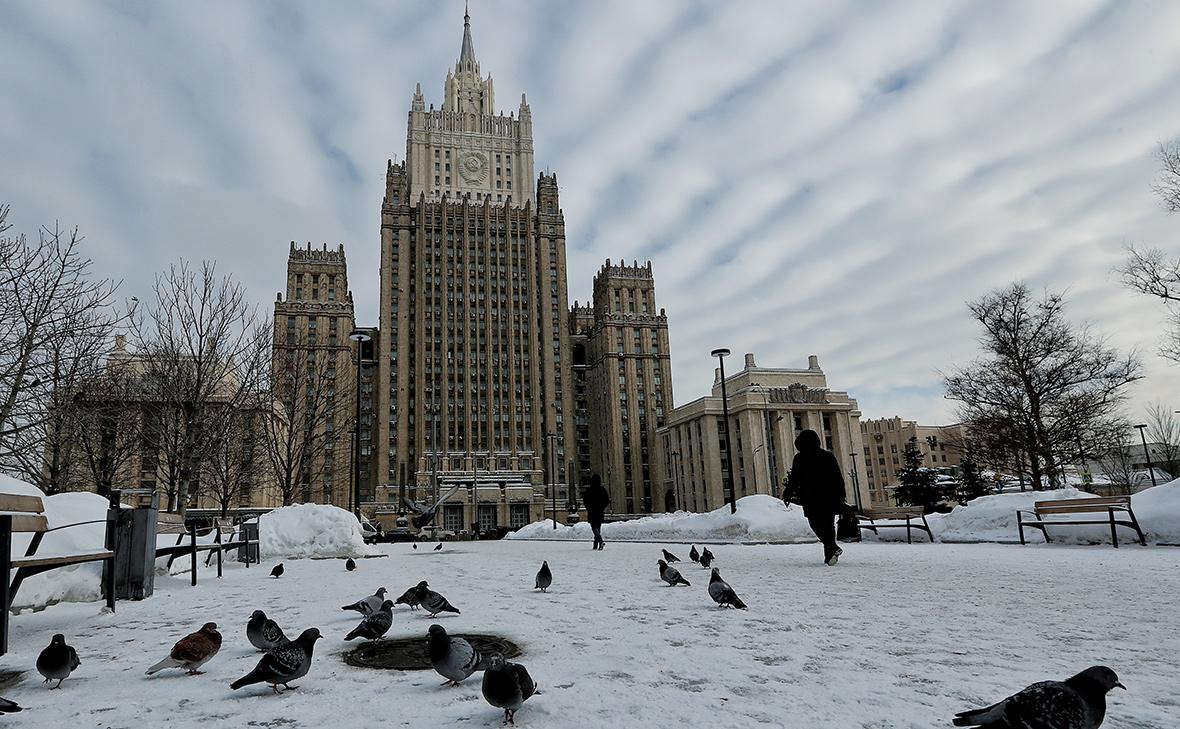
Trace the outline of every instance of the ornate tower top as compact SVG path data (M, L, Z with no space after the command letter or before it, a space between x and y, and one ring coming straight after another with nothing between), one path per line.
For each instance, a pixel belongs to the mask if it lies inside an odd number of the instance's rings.
M465 7L463 36L459 58L453 71L449 71L444 90L444 111L459 112L469 114L494 114L494 96L492 80L490 74L486 80L482 77L479 64L475 56L471 32L470 17Z

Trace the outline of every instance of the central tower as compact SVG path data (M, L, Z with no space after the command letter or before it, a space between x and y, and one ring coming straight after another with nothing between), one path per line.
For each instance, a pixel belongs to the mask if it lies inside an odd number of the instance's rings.
M471 194L476 200L528 202L536 202L533 182L534 166L531 112L523 93L516 114L496 114L493 82L490 74L484 79L474 52L469 15L465 14L463 39L459 59L445 81L442 109L427 108L419 83L415 91L409 113L406 156L410 169L410 194L415 197L421 194L438 201L448 192L451 196Z
M483 77L475 55L469 16L465 15L460 56L445 82L442 109L427 108L419 83L412 98L404 163L387 165L386 189L381 209L381 347L375 451L379 479L390 487L386 502L397 504L407 497L419 501L460 488L443 506L440 522L448 530L520 526L541 517L546 484L554 483L563 506L567 479L566 444L574 442L573 419L565 417L570 395L568 322L564 222L555 175L541 175L534 184L531 112L523 96L517 114L496 114L492 79Z

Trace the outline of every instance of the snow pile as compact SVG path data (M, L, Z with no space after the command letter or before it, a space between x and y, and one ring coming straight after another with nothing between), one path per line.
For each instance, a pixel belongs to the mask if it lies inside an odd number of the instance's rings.
M736 501L737 513L731 514L728 505L707 513L676 512L656 515L628 521L603 524L602 531L605 540L663 541L786 542L815 541L800 507L794 506L788 509L782 501L767 495L751 495ZM555 531L551 519L530 524L506 536L507 539L592 540L592 531L588 523L582 522L571 527L560 523Z
M259 520L259 538L262 559L276 557L297 558L331 558L358 557L376 553L374 548L364 543L362 531L358 520L352 513L335 506L312 504L298 504L276 509L261 516Z
M40 558L93 552L104 548L108 500L93 493L75 492L46 496L37 487L0 473L0 492L41 497L50 529L70 524L99 520L100 524L85 524L47 533L35 555ZM40 608L62 601L81 602L99 600L101 596L102 561L62 567L27 578L22 584L13 602L13 609ZM13 533L12 552L14 557L23 556L32 537L30 533Z
M1145 489L1132 496L1132 509L1149 542L1176 545L1180 545L1180 478L1168 483Z
M1033 512L1035 502L1065 499L1091 498L1096 495L1070 487L1062 489L1036 492L1030 491L983 496L955 508L947 514L927 515L932 530L939 541L967 542L1009 542L1020 541L1016 515L1017 510ZM1109 529L1101 527L1050 527L1050 536L1055 541L1075 541L1079 542L1100 541L1104 533L1109 540ZM1025 539L1031 543L1044 542L1043 534L1037 529L1025 528ZM1094 514L1082 514L1075 516L1054 516L1052 520L1083 519L1094 520Z

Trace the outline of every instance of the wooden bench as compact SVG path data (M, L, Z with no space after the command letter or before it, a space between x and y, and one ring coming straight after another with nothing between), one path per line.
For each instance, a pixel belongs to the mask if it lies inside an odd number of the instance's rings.
M906 528L907 542L912 544L912 536L913 530L925 531L932 542L933 536L922 507L881 507L870 510L862 510L857 516L859 528L871 531L877 535L880 528ZM877 524L877 520L895 520L899 521L904 519L905 524ZM914 519L920 519L920 525Z
M185 520L177 514L161 512L158 516L157 527L157 534L178 534L175 545L155 548L156 558L168 557L167 567L170 569L176 558L188 555L191 561L190 573L191 585L196 586L197 566L197 554L202 551L209 552L206 563L215 555L217 560L217 577L223 577L223 554L228 550L246 546L248 551L249 540L244 535L238 540L223 541L222 536L228 533L231 537L236 531L229 519L216 519L213 527L201 534L197 533L195 523L190 522L186 525ZM197 536L208 536L214 534L214 543L198 543ZM183 544L186 534L189 538L189 544ZM245 563L248 569L250 562L248 558Z
M50 528L41 497L13 494L0 494L0 564L6 565L6 573L0 583L0 656L7 652L9 612L14 599L22 583L26 578L61 567L97 561L108 561L104 589L107 607L113 611L115 606L113 550L104 548L85 553L60 556L37 557L36 553L47 533L84 524L107 523L106 542L112 539L109 518ZM23 557L12 558L12 533L31 533L32 537Z
M1146 546L1145 537L1131 508L1131 498L1127 496L1114 496L1044 501L1036 501L1033 512L1018 510L1017 515L1020 544L1026 544L1023 528L1029 527L1041 530L1047 543L1051 541L1046 528L1049 525L1104 525L1109 524L1113 546L1119 547L1116 527L1121 525L1135 530L1141 545ZM1066 515L1067 514L1101 513L1106 515L1106 519L1092 520L1056 519L1047 521L1046 517ZM1116 513L1126 514L1127 519L1116 518ZM1033 521L1026 520L1025 515L1031 516Z

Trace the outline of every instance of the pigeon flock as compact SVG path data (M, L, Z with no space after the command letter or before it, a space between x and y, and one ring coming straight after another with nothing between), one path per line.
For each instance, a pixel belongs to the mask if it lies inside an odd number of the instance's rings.
M1115 688L1126 688L1111 668L1095 665L1063 681L1039 681L990 706L962 711L951 720L955 726L982 729L1099 729L1105 720L1107 694ZM427 648L431 666L445 681L442 685L456 688L478 671L483 671L481 693L488 704L504 711L504 725L515 725L515 714L531 696L538 694L537 685L524 666L510 662L499 655L483 655L465 638L449 635L443 625L431 624L427 632ZM298 687L290 683L308 675L316 642L323 637L317 628L304 629L293 641L263 610L255 610L244 627L248 642L263 654L254 669L229 685L233 691L254 684L267 684L275 695ZM423 579L395 600L387 599L385 586L340 609L359 613L362 619L343 639L379 641L392 629L395 605L406 605L411 611L421 609L432 618L443 612L461 612ZM148 676L168 668L181 668L190 676L202 675L201 667L217 655L222 645L222 635L212 621L176 642L169 654L146 670ZM36 669L55 690L82 664L63 634L56 634L36 659ZM688 552L690 560L711 571L707 589L710 598L720 607L747 610L747 605L721 576L719 567L711 567L715 558L707 547L698 553L695 543ZM669 586L692 586L672 564L681 560L665 548L658 561L660 579ZM535 575L534 588L546 593L553 584L554 575L546 560ZM22 706L0 697L0 714L21 712ZM269 573L271 578L281 577L285 571L281 562ZM345 564L350 573L357 568L351 557Z

